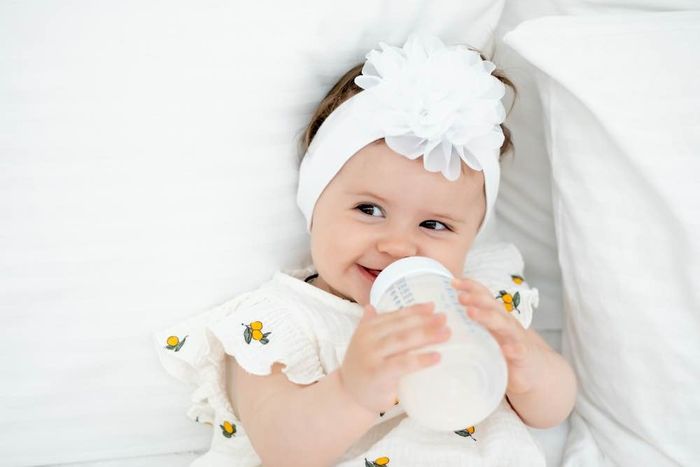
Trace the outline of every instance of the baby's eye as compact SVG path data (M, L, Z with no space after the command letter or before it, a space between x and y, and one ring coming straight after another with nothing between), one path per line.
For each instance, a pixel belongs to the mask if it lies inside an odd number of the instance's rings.
M421 225L433 230L451 230L447 225L441 222L433 220L427 220L429 221L424 221Z
M381 215L382 213L381 208L375 205L371 204L360 204L355 208L370 216Z

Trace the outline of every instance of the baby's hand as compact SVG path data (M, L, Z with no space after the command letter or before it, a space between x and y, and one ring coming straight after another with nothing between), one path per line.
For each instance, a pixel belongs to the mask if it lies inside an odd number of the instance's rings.
M439 361L440 356L438 352L413 352L426 346L446 341L450 335L444 313L434 313L434 303L424 303L403 308L394 312L379 315L371 305L365 305L363 316L351 340L342 365L339 371L342 384L348 393L362 406L377 413L385 411L395 404L398 380L404 375L435 364Z
M491 333L498 343L506 360L508 368L508 379L507 394L521 394L527 392L535 386L538 367L538 347L528 332L514 317L507 314L502 303L498 302L487 288L478 282L467 279L454 279L451 285L460 292L458 296L460 303L466 306L469 317L483 326Z

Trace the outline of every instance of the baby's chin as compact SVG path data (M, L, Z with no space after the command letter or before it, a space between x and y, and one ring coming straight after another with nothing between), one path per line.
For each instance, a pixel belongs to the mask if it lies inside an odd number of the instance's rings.
M356 292L351 290L346 292L332 287L333 286L327 286L322 288L326 291L340 298L363 306L369 302L369 290L365 291Z
M361 306L363 306L371 302L369 300L370 293L369 295L369 289L365 291L353 291L351 290L347 291L347 294L339 294L340 297L351 302L356 303Z
M345 299L349 301L357 304L363 306L369 303L369 290L365 292L354 292L350 291L347 295L340 295Z
M365 289L367 290L362 290L361 292L357 294L352 297L352 300L359 305L364 307L365 305L370 304L370 288Z

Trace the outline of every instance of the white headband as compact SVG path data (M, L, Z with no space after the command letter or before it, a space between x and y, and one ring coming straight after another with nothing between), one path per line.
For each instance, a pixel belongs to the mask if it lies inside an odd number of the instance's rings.
M369 51L361 74L354 81L363 90L343 103L326 118L318 130L301 163L299 175L297 202L305 217L310 231L314 207L322 192L349 159L369 143L384 138L388 147L411 160L423 156L424 168L431 172L440 172L449 180L455 180L461 175L461 159L474 170L483 171L485 183L486 213L480 229L484 226L492 213L498 189L500 175L499 156L504 137L500 124L505 120L505 110L501 102L506 88L491 72L496 68L491 62L482 60L479 53L462 47L446 47L438 38L430 36L411 36L402 49L380 43L381 50Z

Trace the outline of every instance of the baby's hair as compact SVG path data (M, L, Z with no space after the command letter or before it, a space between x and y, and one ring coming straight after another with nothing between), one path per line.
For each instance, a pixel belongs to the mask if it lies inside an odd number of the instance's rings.
M327 117L346 100L363 90L359 86L355 84L354 79L361 74L362 70L364 64L359 64L354 66L341 77L319 104L314 113L302 136L300 143L301 155L305 153L318 130ZM510 131L504 124L500 124L504 135L504 142L500 149L500 156L503 157L509 150L513 149L513 145ZM517 96L517 90L515 86L512 82L502 71L497 68L491 74L494 76L513 91L514 97ZM470 48L480 54L482 60L486 60L483 54L476 49Z

